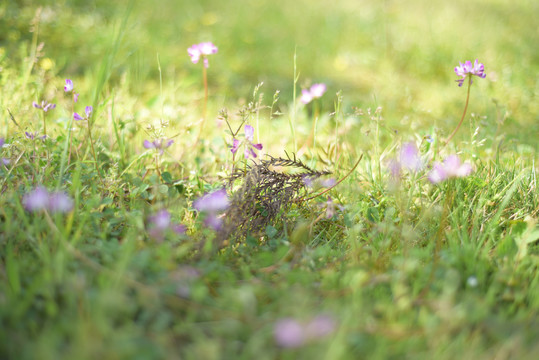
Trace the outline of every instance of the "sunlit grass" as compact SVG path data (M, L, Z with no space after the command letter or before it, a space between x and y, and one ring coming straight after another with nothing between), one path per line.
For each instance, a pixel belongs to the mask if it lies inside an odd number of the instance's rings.
M531 358L537 351L539 200L537 188L537 71L535 17L539 6L533 1L394 2L313 1L163 1L159 3L102 0L0 4L0 138L4 139L0 159L0 358L129 358L383 359L390 358ZM468 90L457 86L454 68L459 61L476 59L485 64L486 79L475 77L462 125L447 143L463 112ZM208 40L220 50L211 56L208 69L192 63L186 48ZM322 82L328 89L310 103L300 101L301 91ZM455 153L465 167L441 163ZM43 101L57 104L46 112L31 104ZM74 92L64 92L65 79L73 79ZM446 171L442 181L433 181L433 170Z

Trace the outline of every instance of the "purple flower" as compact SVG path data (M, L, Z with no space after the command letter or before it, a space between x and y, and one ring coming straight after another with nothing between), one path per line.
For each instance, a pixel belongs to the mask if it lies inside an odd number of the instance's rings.
M74 87L74 85L71 79L66 79L65 82L64 90L65 92L69 92L73 91Z
M65 81L66 83L64 87L64 91L67 93L73 92L73 99L75 103L78 101L79 94L74 92L74 85L72 81L73 80L67 79Z
M206 212L211 212L216 213L227 209L229 205L229 200L225 189L221 189L213 192L212 193L208 193L194 201L193 207L199 211Z
M253 149L260 150L263 148L263 144L253 144L254 138L254 128L250 125L245 125L244 129L245 135L245 143L244 156L247 160L250 157L256 158L257 155ZM237 139L233 139L233 144L231 148L231 152L235 154L241 145L241 141Z
M419 151L415 143L411 142L404 144L401 149L400 156L400 164L405 168L412 172L416 172L422 169L423 166L419 152Z
M25 208L31 212L35 212L43 210L47 210L53 213L59 212L66 213L72 210L73 206L73 200L68 195L63 192L57 192L49 193L46 188L42 186L38 186L33 190L25 195L22 201Z
M463 85L464 80L468 77L470 77L470 85L473 81L471 76L477 76L481 78L485 78L487 76L484 72L484 65L476 59L474 63L466 60L464 64L459 62L460 65L454 68L456 75L462 78L457 80L459 87Z
M185 226L180 224L176 224L171 221L171 215L166 209L162 209L152 216L148 218L149 223L149 227L148 232L152 238L158 240L162 240L167 230L170 230L178 234L185 234L186 230Z
M325 93L326 89L327 89L325 84L321 83L317 83L312 85L309 90L305 89L302 90L302 94L300 100L302 103L307 104L313 100L314 99L319 98Z
M334 332L336 327L336 323L334 319L327 315L319 315L314 318L305 324L291 318L284 318L276 322L274 326L274 339L279 346L287 348L296 348L301 346L308 342L315 341L327 336Z
M89 119L93 111L93 107L91 106L86 106L85 108L85 112L86 116L84 117L83 117L77 113L76 112L73 114L74 120L80 121Z
M38 132L37 131L33 133L27 132L25 132L25 136L29 139L32 140L39 139L43 140L47 138L47 136L46 135L38 136Z
M322 338L330 334L335 331L336 326L336 322L331 316L327 315L319 315L310 321L306 326L306 332L308 338L313 339Z
M159 150L160 154L163 154L164 150L165 149L171 146L174 142L175 141L171 139L165 140L167 139L157 139L152 142L148 140L144 140L143 145L146 149L154 149Z
M274 328L274 338L277 344L282 347L287 348L295 348L299 347L303 345L306 339L305 331L302 325L297 321L293 319L289 318L285 318L280 320L275 323Z
M54 192L49 195L49 204L48 202L49 211L53 212L57 212L66 213L72 210L73 206L73 201L66 193L62 192Z
M29 211L33 212L47 209L49 201L49 194L45 187L39 186L32 191L27 194L23 197L23 204L25 208Z
M48 110L51 110L55 108L56 106L56 104L45 102L47 101L42 100L40 104L34 101L33 104L34 107L38 109L42 109L44 112L48 112Z
M213 43L209 42L202 42L204 43L195 44L186 50L191 58L191 61L196 65L202 56L204 60L204 64L205 68L209 68L209 63L207 57L209 55L217 53L218 49Z
M457 155L450 155L445 159L443 163L435 162L431 171L428 175L428 179L435 184L446 180L450 178L459 177L464 177L469 175L473 170L472 166L467 163L462 164L460 160Z
M204 221L205 225L214 229L215 230L220 230L222 225L222 218L217 214L225 210L229 207L229 201L225 188L205 195L201 197L194 201L193 206L198 211L207 213Z

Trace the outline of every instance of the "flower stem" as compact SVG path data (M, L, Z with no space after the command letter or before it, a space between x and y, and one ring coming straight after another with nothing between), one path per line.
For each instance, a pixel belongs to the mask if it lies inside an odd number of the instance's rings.
M159 166L159 156L156 152L155 158L155 162L156 170L160 180L162 179L162 177Z
M471 75L467 78L469 79L468 83L467 96L463 113L459 123L456 128L448 138L445 142L446 146L449 142L454 136L460 128L462 124L466 114L468 106L470 94L470 90L472 81Z
M196 140L195 145L198 144L199 141L203 131L206 117L207 110L208 94L207 70L205 66L203 66L203 74L204 94L204 98L202 114L202 120L200 126L199 133Z
M43 120L43 132L45 136L46 134L46 112L44 111L42 112Z
M91 128L90 119L89 117L87 121L88 127L88 134L92 152L97 173L100 178L100 173L98 165L98 162L94 147L91 132Z

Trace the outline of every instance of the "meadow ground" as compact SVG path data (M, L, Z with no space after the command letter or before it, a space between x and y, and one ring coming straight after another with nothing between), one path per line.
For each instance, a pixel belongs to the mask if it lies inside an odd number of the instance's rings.
M539 55L538 2L530 0L380 1L265 0L59 1L3 1L0 7L0 359L534 359L539 350L539 200L536 175L539 126Z

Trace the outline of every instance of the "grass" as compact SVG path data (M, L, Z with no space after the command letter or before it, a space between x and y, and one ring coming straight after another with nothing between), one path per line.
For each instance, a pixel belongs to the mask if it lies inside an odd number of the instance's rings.
M323 1L162 1L158 8L147 2L67 1L0 2L0 138L6 139L0 157L10 162L0 170L0 357L23 359L176 359L256 358L261 359L391 359L395 358L444 359L532 359L538 351L539 321L537 146L537 34L533 32L538 5L532 1L429 2L335 2L329 10ZM296 347L280 346L275 335L278 322L289 318L304 326L323 316L332 320L331 330ZM460 61L477 58L485 64L486 79L474 78L464 124L447 146L443 143L460 120L467 90L456 85L453 68ZM38 185L67 193L74 203L72 212L27 211L23 198ZM203 222L214 214L197 212L193 201L226 185L233 209L221 219L227 231L215 231ZM454 152L473 167L473 174L432 185L426 178L432 165ZM259 158L288 158L261 170L243 157L243 148L231 154L232 138L244 141L244 124L255 126L253 144L263 143ZM403 170L397 182L388 169L389 160L398 159L401 146L411 141L417 145L425 168L418 172ZM191 64L186 48L201 41L213 41L220 51L209 57L207 111L201 64ZM172 222L187 227L182 236L169 229L154 237L152 216L167 208ZM311 191L294 179L307 170L322 182L331 177L342 182L321 195L327 185ZM321 81L329 86L323 97L306 106L297 101L302 89ZM163 153L143 146L145 140L175 140ZM90 122L72 121L72 112L83 114L86 105L94 106ZM66 78L73 79L78 102L62 90ZM294 187L285 197L266 185L272 182ZM57 106L45 114L31 104L45 99ZM48 139L29 140L24 131L42 133L45 120Z

